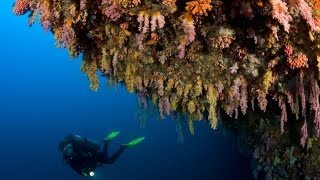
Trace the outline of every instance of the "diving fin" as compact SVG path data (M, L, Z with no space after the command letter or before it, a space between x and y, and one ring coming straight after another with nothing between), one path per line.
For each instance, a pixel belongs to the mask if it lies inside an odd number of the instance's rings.
M113 132L112 132L107 136L104 138L104 141L110 141L119 135L120 132L119 131L115 131Z
M129 144L124 144L124 146L131 147L132 147L138 144L144 140L146 138L144 137L140 137L136 139L128 143Z

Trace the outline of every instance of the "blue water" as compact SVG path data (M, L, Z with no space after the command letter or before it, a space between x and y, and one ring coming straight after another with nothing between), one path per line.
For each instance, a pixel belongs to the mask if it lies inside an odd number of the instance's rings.
M80 70L80 59L71 60L66 50L55 48L52 33L43 31L38 22L30 29L27 24L27 16L18 17L13 15L12 10L13 0L2 0L0 4L0 17L1 21L0 30L0 121L0 180L56 180L60 179L73 180L88 179L78 175L65 165L57 146L60 140L68 133L73 132L100 141L106 133L116 129L122 132L116 140L117 143L125 143L139 136L146 136L146 141L134 148L130 149L117 161L115 166L105 166L97 171L95 177L89 178L96 180L125 180L129 179L140 180L178 180L245 179L251 179L250 161L239 153L236 136L229 132L225 134L223 129L213 130L204 122L197 123L195 129L196 135L185 134L185 139L183 143L177 143L176 122L168 118L164 120L149 119L146 128L141 128L135 115L138 111L137 97L133 94L129 94L124 87L106 88L106 82L102 79L101 86L98 92L90 91L88 80ZM113 144L112 150L117 149L117 144Z

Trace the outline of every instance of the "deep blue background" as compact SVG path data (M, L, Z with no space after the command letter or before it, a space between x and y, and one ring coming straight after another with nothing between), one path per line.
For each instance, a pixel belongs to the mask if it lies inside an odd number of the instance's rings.
M250 179L251 173L248 160L239 154L236 138L231 132L223 133L222 128L213 131L205 122L196 123L196 134L192 136L185 133L185 142L177 143L176 123L168 118L164 120L149 119L147 127L141 129L135 115L138 111L137 98L134 94L129 94L124 87L112 88L107 89L104 80L98 92L94 92L89 89L89 82L85 76L80 70L80 59L71 60L66 50L55 48L52 34L41 29L38 19L32 29L27 26L27 16L14 16L12 12L13 0L0 0L0 17L1 21L0 30L0 134L0 180L23 180L27 179L40 180L51 180L66 179L70 180L87 179L81 177L64 164L57 148L58 143L68 132L74 132L100 141L107 132L114 130L122 131L116 142L121 143L127 142L138 136L146 136L146 141L140 145L127 151L116 164L116 166L106 166L96 172L95 180L125 180L129 179L142 180L170 180L181 179L185 180L238 179Z

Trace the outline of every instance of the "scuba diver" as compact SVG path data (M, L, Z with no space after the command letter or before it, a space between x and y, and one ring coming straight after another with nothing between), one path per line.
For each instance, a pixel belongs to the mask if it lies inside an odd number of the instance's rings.
M115 138L120 132L116 131L111 133L104 138L104 144L102 149L100 152L100 145L97 143L84 137L77 135L71 134L65 137L59 144L59 148L63 155L63 158L68 165L82 176L94 176L94 172L97 167L101 167L105 164L113 164L127 148L134 146L138 144L145 139L144 137L140 137L132 141L127 144L121 144L119 148L113 155L109 156L108 151L108 147L111 140Z

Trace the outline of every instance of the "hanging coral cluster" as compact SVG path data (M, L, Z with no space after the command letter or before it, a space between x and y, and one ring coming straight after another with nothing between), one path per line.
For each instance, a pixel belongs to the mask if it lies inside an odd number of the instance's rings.
M14 13L18 15L24 14L29 10L29 24L32 24L37 14L40 14L40 20L44 29L52 32L57 41L57 46L64 47L68 49L73 58L83 53L82 70L86 73L91 83L91 89L97 90L99 83L97 72L102 72L112 82L124 82L129 92L135 92L144 98L150 97L158 106L162 117L173 111L180 111L188 113L195 119L202 119L206 114L213 128L217 128L217 108L220 107L229 115L237 119L240 113L245 115L248 109L258 104L261 110L267 112L269 101L277 101L281 115L281 133L285 132L288 113L293 113L301 122L301 144L304 145L309 134L320 136L320 110L318 81L320 65L319 6L318 0L205 0L98 0L17 0L14 7Z
M19 15L23 15L28 12L29 8L29 0L20 0L16 2L14 6L13 12L15 13L13 14Z

